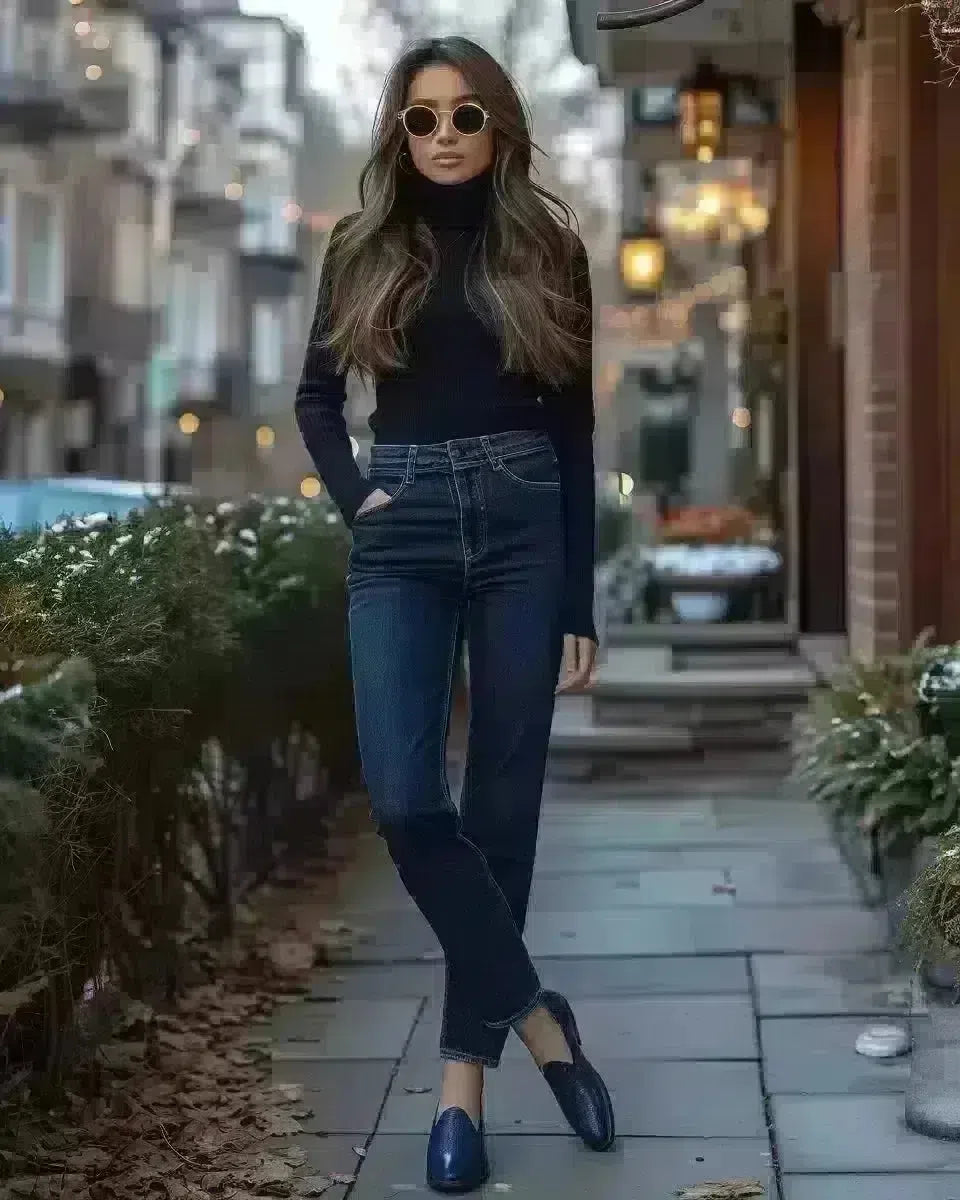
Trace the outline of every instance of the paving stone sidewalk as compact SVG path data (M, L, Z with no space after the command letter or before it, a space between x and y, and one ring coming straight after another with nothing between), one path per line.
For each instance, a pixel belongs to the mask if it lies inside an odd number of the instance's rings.
M866 909L818 811L789 793L773 775L758 776L745 766L741 770L641 783L550 784L527 938L546 985L562 990L573 1001L589 1053L610 1082L621 1138L611 1154L593 1155L571 1137L550 1095L516 1038L488 1084L487 1117L494 1174L483 1195L533 1200L667 1200L682 1188L729 1178L757 1178L774 1200L960 1200L960 1145L929 1140L907 1131L901 1118L908 1063L869 1061L855 1054L853 1041L870 1018L906 1019L909 985L886 952L886 923L881 913ZM442 968L432 935L404 894L376 836L362 835L354 865L343 878L335 914L363 934L343 964L316 972L309 999L280 1009L272 1028L275 1081L303 1083L313 1115L298 1140L315 1172L359 1173L355 1183L330 1189L328 1200L375 1200L428 1193L423 1182L425 1139L435 1109Z

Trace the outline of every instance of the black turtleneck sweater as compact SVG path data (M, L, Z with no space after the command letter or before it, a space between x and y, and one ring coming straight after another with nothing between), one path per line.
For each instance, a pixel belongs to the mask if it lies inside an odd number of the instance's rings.
M407 334L409 367L377 380L376 407L369 422L377 443L426 444L516 430L543 430L549 434L559 462L565 516L566 574L564 632L597 639L593 616L595 541L594 415L590 358L573 380L556 389L531 376L504 372L499 338L469 309L463 287L470 253L492 195L490 171L462 184L437 184L418 174L407 177L401 201L427 222L439 247L439 275ZM349 526L371 487L355 463L343 414L346 395L345 373L338 371L334 355L321 344L329 328L329 281L322 278L296 401L296 414L302 437L320 476ZM574 295L592 313L589 271L585 249L580 243L575 265Z

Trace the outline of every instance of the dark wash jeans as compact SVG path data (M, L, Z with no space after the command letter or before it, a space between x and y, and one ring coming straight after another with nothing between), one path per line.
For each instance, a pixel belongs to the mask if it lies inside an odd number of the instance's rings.
M375 820L405 886L443 946L447 967L441 1058L498 1066L509 1029L538 1005L542 987L522 939L533 869L547 750L562 652L561 606L564 571L563 521L557 459L545 432L504 433L427 445L374 445L368 481L391 495L391 502L355 519L348 580L350 641L360 753ZM467 761L459 814L450 796L444 757L456 667L463 637L469 646L470 714Z

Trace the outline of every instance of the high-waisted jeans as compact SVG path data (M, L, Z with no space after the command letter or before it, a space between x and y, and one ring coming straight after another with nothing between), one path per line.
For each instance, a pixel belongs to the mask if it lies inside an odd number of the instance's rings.
M539 1005L542 987L522 939L533 869L547 750L562 652L561 606L564 571L563 518L557 460L547 434L530 430L423 445L374 445L368 481L391 495L392 501L355 519L348 581L350 641L361 761L375 821L406 888L439 939L447 962L441 1058L498 1066L509 1029ZM446 743L456 671L464 636L468 645L470 714L466 767L459 813L451 799L446 772Z

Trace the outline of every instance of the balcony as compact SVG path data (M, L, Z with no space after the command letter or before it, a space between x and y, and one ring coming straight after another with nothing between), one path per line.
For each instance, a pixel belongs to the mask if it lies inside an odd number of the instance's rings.
M202 363L181 361L177 365L177 411L181 413L191 411L199 415L208 414L243 416L249 412L251 400L251 384L247 363L238 356L218 355L215 359Z
M96 297L72 295L67 298L65 314L65 337L73 354L99 359L104 358L122 362L143 363L149 359L159 328L159 316L154 310L122 306Z
M0 388L4 395L4 402L24 408L42 408L52 400L59 400L65 391L66 370L61 318L59 314L0 301Z
M244 216L242 200L243 191L237 180L235 162L219 149L206 144L197 147L181 168L176 181L174 200L174 234L187 236L212 232L235 232L241 224Z
M296 286L298 277L305 265L305 256L298 242L296 227L290 228L289 237L272 236L269 232L248 224L244 226L239 253L244 282L245 293L252 297L267 299L284 299L292 293Z
M0 47L0 140L23 142L44 142L61 135L96 137L124 133L129 128L131 105L131 81L128 73L115 65L108 44L99 49L96 39L80 39L72 26L59 19L27 19L16 25L13 37Z

